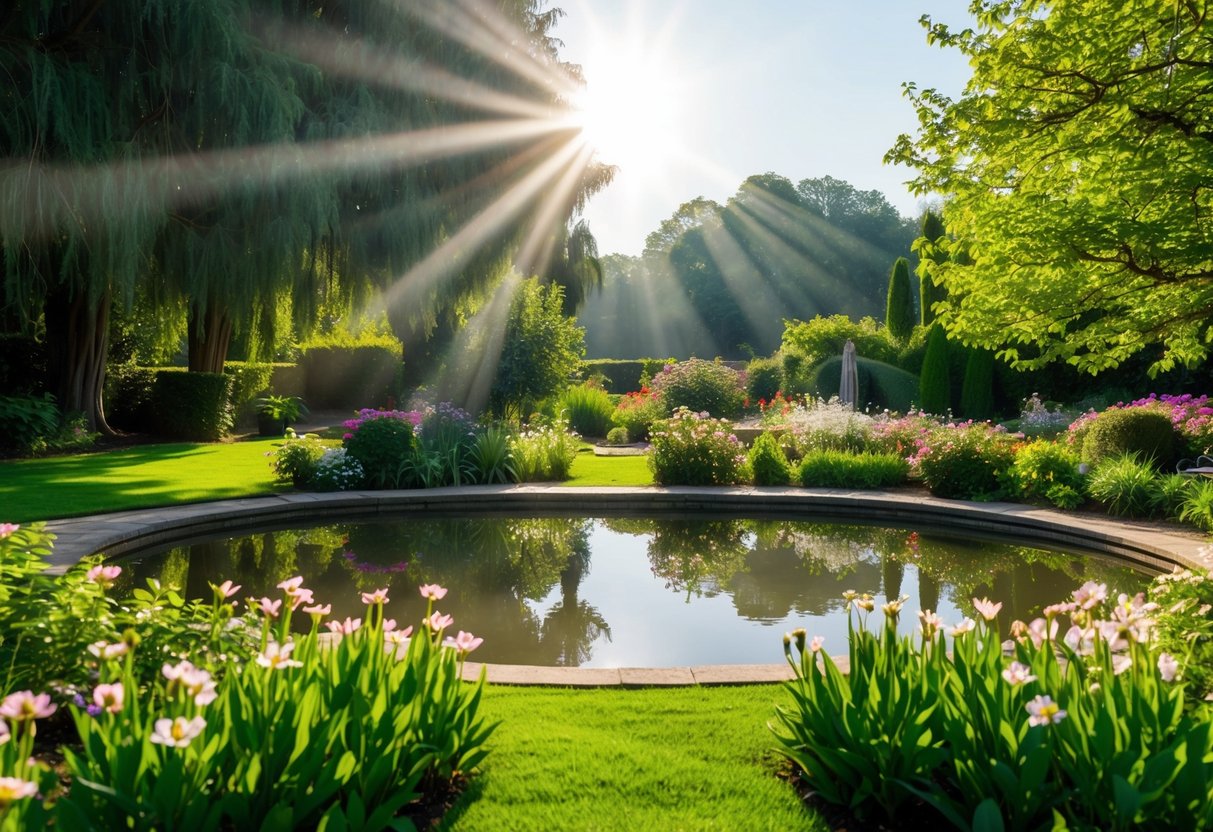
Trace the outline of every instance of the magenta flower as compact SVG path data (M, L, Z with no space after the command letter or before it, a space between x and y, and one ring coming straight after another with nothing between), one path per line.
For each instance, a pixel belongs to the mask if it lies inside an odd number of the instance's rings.
M359 629L362 624L362 619L352 619L348 616L343 623L335 620L326 622L326 625L333 634L350 635Z
M7 538L20 529L20 525L11 523L0 523L0 539Z
M455 637L448 637L444 642L445 646L452 647L462 654L466 654L475 649L483 643L483 638L473 636L473 634L463 631L459 631Z
M109 588L115 580L122 573L122 568L118 566L110 566L98 564L87 571L86 575L86 579L91 582L96 583L105 588Z
M290 655L295 645L291 642L281 645L271 640L263 653L258 654L256 661L260 666L274 670L292 667L303 667L303 662L290 658Z
M49 717L57 710L57 706L52 704L49 694L43 693L35 695L31 691L27 690L7 695L0 704L0 716L14 722L22 722Z
M211 586L219 599L226 599L231 597L242 588L241 585L234 585L231 580L225 580L222 584L216 585L212 583Z
M987 622L993 621L1003 606L1001 602L995 603L986 598L979 599L973 598L973 603L976 610Z
M195 717L189 720L179 716L174 719L164 718L156 720L150 740L154 743L165 745L171 747L187 747L193 738L197 737L206 726L206 721L201 717Z
M8 806L18 800L30 798L37 794L38 788L35 783L19 778L7 777L0 777L0 808Z
M1028 722L1030 726L1042 726L1059 723L1067 717L1067 712L1063 710L1047 695L1038 695L1024 707L1030 714Z
M388 602L388 588L377 589L370 593L365 592L361 594L362 602L367 605L380 604L384 604Z
M440 631L450 626L453 622L453 617L449 615L444 615L436 611L427 619L426 623L430 630L435 631Z
M124 709L124 687L121 682L110 684L101 684L94 688L93 697L94 704L105 711L115 715Z
M423 598L434 601L441 600L446 595L448 590L437 584L420 585L420 593Z

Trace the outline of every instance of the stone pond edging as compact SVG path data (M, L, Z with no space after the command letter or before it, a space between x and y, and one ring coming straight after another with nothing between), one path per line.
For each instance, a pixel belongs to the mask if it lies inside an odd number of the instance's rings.
M1065 512L1014 503L979 503L935 498L920 493L765 487L574 487L534 484L454 487L419 490L292 493L128 511L51 521L46 527L58 537L50 559L52 571L63 572L84 557L98 552L114 558L148 546L182 544L204 537L301 522L406 517L430 513L492 515L521 514L654 515L702 511L722 516L857 521L883 525L907 525L976 536L1011 537L1023 542L1109 555L1150 571L1168 571L1175 567L1213 568L1213 554L1204 537L1174 527ZM563 686L737 684L779 681L791 677L791 669L785 665L720 665L699 667L590 669L486 665L489 681L504 684L543 684ZM482 666L469 662L465 672L476 675Z

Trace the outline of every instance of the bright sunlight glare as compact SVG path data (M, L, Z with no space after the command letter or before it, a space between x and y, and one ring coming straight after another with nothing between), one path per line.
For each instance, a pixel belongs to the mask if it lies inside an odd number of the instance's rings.
M625 52L594 54L585 64L586 87L574 99L575 117L585 140L596 152L599 162L617 166L628 176L642 176L659 172L676 156L682 143L681 136L682 95L674 73L654 56Z

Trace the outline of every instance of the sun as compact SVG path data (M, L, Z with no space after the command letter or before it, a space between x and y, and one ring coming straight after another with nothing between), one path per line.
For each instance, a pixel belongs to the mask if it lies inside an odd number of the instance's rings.
M574 98L574 119L585 141L595 152L599 161L619 167L622 173L630 176L645 175L661 170L676 157L682 144L683 98L676 75L655 56L629 51L621 53L595 54L585 64L586 87Z

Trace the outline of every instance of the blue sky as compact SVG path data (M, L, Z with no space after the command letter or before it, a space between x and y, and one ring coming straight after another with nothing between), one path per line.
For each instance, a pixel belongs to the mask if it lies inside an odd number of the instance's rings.
M723 202L749 174L772 171L794 180L829 175L849 181L859 189L880 189L903 214L915 213L918 201L903 187L909 171L883 165L881 159L900 132L913 132L917 119L900 91L903 80L953 95L959 93L970 73L961 56L928 46L918 20L924 13L957 29L969 24L968 0L856 0L852 3L806 0L556 0L566 13L555 34L565 43L562 58L583 65L591 89L639 63L653 61L636 96L662 94L679 109L677 148L621 171L612 187L595 197L585 212L603 253L639 254L645 236L685 200L702 195Z

